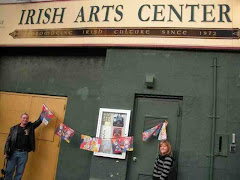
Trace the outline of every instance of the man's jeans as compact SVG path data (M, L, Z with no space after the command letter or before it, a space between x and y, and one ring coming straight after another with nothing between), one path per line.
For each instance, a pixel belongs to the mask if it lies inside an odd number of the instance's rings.
M6 171L5 180L12 180L12 178L16 167L15 177L14 175L14 180L21 180L25 167L26 164L28 159L28 152L24 151L22 152L18 151L14 151L14 152L8 160Z

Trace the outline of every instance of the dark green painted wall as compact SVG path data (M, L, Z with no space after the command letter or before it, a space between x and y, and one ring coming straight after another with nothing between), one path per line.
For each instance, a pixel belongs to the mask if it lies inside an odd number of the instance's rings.
M217 58L219 66L217 72L217 116L220 116L216 123L216 133L222 133L227 134L236 133L236 141L239 142L239 130L240 126L239 111L240 101L239 103L240 77L240 54L236 52L214 52L192 51L150 50L139 49L111 49L107 51L100 107L113 108L134 109L134 93L179 96L183 96L182 119L181 137L179 157L179 180L185 180L200 179L204 180L209 179L209 174L212 125L212 120L208 117L212 115L213 79L213 59ZM117 161L114 159L109 159L97 157L92 157L91 180L114 179L125 179L127 167L127 161ZM228 157L215 157L215 162L214 179L233 180L239 179L240 173L240 168L237 163L240 159L240 154L238 150L237 153L232 154L228 153ZM147 89L144 85L146 74L154 74L156 81L154 89ZM229 143L225 147L229 149Z
M239 52L188 51L182 50L116 49L108 49L105 57L105 49L71 48L0 48L1 52L0 61L0 90L5 91L63 96L69 97L65 119L65 123L79 132L95 136L99 107L126 109L134 110L134 97L136 93L143 94L149 94L179 96L183 96L181 137L179 157L179 180L190 180L194 179L205 180L209 178L212 119L208 117L212 115L213 79L213 59L217 58L218 62L217 75L217 109L216 132L229 135L236 132L237 153L228 153L227 157L218 156L214 158L214 180L238 180L240 175L240 153L238 145L240 134L240 110L240 56ZM91 152L79 150L79 143L80 135L75 135L70 145L62 141L61 146L56 180L67 179L90 180L101 180L105 179L124 180L127 172L127 160L119 160L92 156ZM147 73L154 74L156 81L153 89L147 89L144 84Z
M68 98L67 107L65 117L65 124L71 127L77 132L74 136L70 144L66 143L65 141L61 141L60 151L56 179L59 180L87 180L89 177L92 153L86 151L80 150L80 133L86 134L94 136L96 133L96 128L99 104L101 83L106 52L104 49L70 48L1 48L0 65L0 90L4 91L50 95L65 96Z

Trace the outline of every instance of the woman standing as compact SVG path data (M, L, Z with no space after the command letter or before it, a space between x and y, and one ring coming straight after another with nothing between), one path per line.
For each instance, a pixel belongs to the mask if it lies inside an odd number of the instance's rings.
M160 153L155 162L154 167L153 176L153 180L168 180L168 176L170 171L170 169L173 163L172 152L171 146L169 142L165 140L163 141L161 141L159 145Z

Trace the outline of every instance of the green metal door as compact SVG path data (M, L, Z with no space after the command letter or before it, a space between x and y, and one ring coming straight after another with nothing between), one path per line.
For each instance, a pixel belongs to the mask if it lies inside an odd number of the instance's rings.
M129 160L127 172L127 180L152 180L152 175L154 162L159 152L158 147L159 142L156 137L152 137L145 142L142 141L142 132L166 120L168 121L167 131L168 139L172 146L174 153L176 159L179 145L180 135L179 137L180 121L180 114L181 100L177 99L165 99L153 97L149 98L145 97L138 97L135 99L135 103L134 116L132 126L132 134L134 137L134 150L129 156Z

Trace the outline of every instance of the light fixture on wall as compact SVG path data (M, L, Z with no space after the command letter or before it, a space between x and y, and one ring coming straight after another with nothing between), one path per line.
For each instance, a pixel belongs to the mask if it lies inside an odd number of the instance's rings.
M146 77L145 84L148 89L152 89L154 86L154 79L155 79L153 74L147 74Z

